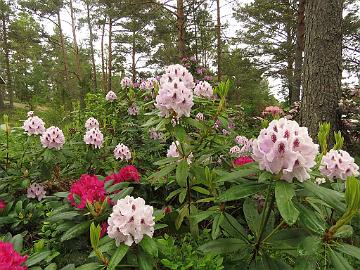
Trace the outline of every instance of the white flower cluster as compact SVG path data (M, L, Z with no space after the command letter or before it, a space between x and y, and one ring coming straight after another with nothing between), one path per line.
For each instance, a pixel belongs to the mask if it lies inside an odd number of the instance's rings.
M130 247L134 242L137 244L143 239L144 235L153 236L155 224L153 214L153 207L145 204L144 199L140 198L135 199L131 196L126 196L125 198L117 201L116 205L113 206L113 210L108 219L108 226L107 230L109 237L115 239L117 247L122 243Z
M112 102L117 99L117 95L114 93L116 92L110 91L106 94L106 100L110 102Z
M33 111L31 115L30 113L29 115L30 111L28 114L29 118L25 121L24 120L23 128L28 135L39 135L45 132L45 124L43 120L42 119L38 117L33 115Z
M84 136L84 142L88 145L92 145L96 148L101 148L103 143L103 135L99 128L94 127L94 128L89 129Z
M98 120L93 117L90 117L90 119L89 117L85 123L85 128L89 130L90 129L95 128L99 128L99 124Z
M208 99L212 98L213 94L213 90L211 85L207 82L205 81L201 81L195 86L194 93L195 95L201 97L208 98Z
M122 88L126 88L134 86L133 85L132 80L130 78L126 77L124 77L121 81L120 83Z
M63 133L62 130L57 127L53 126L51 126L44 132L40 138L41 144L42 144L44 148L55 149L60 150L64 144L65 142L65 138Z
M130 160L131 158L131 153L128 147L125 145L121 143L119 144L118 144L114 150L114 155L116 159L126 160Z

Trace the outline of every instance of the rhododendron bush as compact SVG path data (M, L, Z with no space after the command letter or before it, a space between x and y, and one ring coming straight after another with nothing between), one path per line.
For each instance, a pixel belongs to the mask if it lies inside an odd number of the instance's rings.
M320 125L318 138L311 138L307 129L291 118L278 106L265 107L261 116L262 121L253 120L249 124L241 108L229 106L227 97L231 87L230 80L214 84L210 71L194 64L194 59L185 58L181 64L167 66L157 78L151 77L136 81L124 76L108 93L87 94L85 109L74 111L67 124L57 126L36 116L37 111L31 111L17 127L11 126L6 116L0 135L1 148L0 173L0 269L261 269L355 269L360 266L359 229L360 190L359 167L349 149L345 149L343 137L340 132L335 133L335 145L329 145L329 126L326 122Z

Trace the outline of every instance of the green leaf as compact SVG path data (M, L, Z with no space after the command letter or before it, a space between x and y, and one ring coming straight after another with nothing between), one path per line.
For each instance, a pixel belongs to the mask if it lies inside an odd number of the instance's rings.
M169 194L165 200L168 201L170 200L175 196L180 193L183 189L181 188L178 189L173 191Z
M353 270L353 268L345 258L339 253L331 249L329 251L331 260L335 269L338 270Z
M98 263L92 262L94 263L88 263L80 266L75 269L76 270L97 270L102 268L104 266Z
M186 137L186 132L184 128L180 125L176 125L174 128L175 134L176 139L181 142L185 142L184 141Z
M7 217L0 217L0 225L9 224L13 223L17 220L13 217L5 216Z
M339 238L346 238L351 237L351 236L353 233L353 227L350 225L344 225L342 226L338 229L336 231L334 235L334 237Z
M42 251L44 252L35 253L28 258L25 263L25 265L29 267L34 265L42 261L48 257L51 253L51 251Z
M127 245L121 244L116 250L112 257L111 258L108 265L107 270L112 270L116 269L116 268L119 264L126 254L128 252L129 248Z
M309 210L307 207L300 205L302 204L297 203L297 208L300 212L300 216L299 217L300 223L308 229L322 236L325 231L326 227L326 223L324 220L317 212Z
M90 228L90 239L92 248L95 249L98 245L100 237L101 227L99 225L97 226L96 227L94 223L91 223Z
M206 189L199 186L193 186L192 188L193 190L205 195L209 195L210 194L209 190Z
M23 238L21 234L18 234L13 237L12 238L10 242L12 243L14 248L17 252L21 253L23 246Z
M179 202L182 203L184 202L187 192L188 191L184 188L182 188L182 190L180 194L179 195Z
M219 239L211 241L200 246L198 249L204 253L208 253L209 252L217 254L221 254L235 252L239 250L245 248L246 244L243 240L239 239L231 238L228 238L224 239Z
M125 189L124 189L118 193L108 196L114 201L115 201L125 198L126 196L131 194L134 189L134 187L129 187Z
M253 166L253 164L249 165L250 169L245 167L246 165L240 167L242 168L238 170L227 174L222 177L217 181L219 182L233 182L239 179L241 179L250 175L256 174L259 172L258 168L251 168L250 166L254 167Z
M246 235L245 230L241 224L239 223L237 219L236 219L231 215L227 213L224 213L225 218L221 225L221 226L231 237L238 238L244 237Z
M206 219L211 216L211 215L215 213L215 211L213 210L209 210L205 211L202 211L196 214L192 214L190 218L191 218L192 222L195 224L197 224L202 221Z
M89 227L91 223L91 221L88 221L81 223L74 226L69 229L64 233L60 239L61 242L63 242L67 240L69 240L78 236L84 233L89 230Z
M260 259L257 260L252 262L249 268L249 270L273 270L277 269L286 270L290 270L293 268L292 267L279 259L269 257L269 256L265 254L266 255L261 256Z
M159 171L152 174L147 178L151 179L158 179L162 178L167 175L171 173L177 166L177 162L170 164L166 166Z
M220 234L221 230L220 229L221 224L222 224L224 219L224 215L221 213L217 215L216 215L213 222L212 227L211 236L212 234L212 239L214 239L214 240L218 238Z
M113 240L111 241L106 243L98 247L98 250L103 253L107 252L116 248L115 240L114 242ZM92 251L89 256L90 257L92 257L97 256L95 252L96 251Z
M73 264L69 264L64 267L59 270L74 270L75 269L75 265Z
M140 245L145 252L154 257L158 257L158 248L156 243L154 239L146 235L143 236L145 237L141 240Z
M57 214L51 216L46 220L50 222L55 222L61 220L72 220L76 217L80 216L80 213L77 211L71 211L69 212L61 212Z
M152 270L153 268L153 261L152 257L145 253L140 250L139 249L138 255L138 259L139 269L142 270Z
M360 248L355 246L343 243L340 244L340 245L336 247L337 250L341 252L349 255L353 257L358 259L360 262Z
M121 182L123 183L119 183L112 185L107 188L106 187L106 191L109 195L109 193L113 193L113 192L121 190L128 187L129 183L127 182Z
M277 205L280 213L282 217L288 225L292 225L297 221L299 214L299 212L294 205L292 201L292 199L295 195L294 186L290 183L283 181L278 181L276 182L275 191L275 196Z
M176 180L179 186L184 187L186 187L187 183L187 179L189 172L189 166L186 159L182 159L178 164L176 170Z
M57 270L57 266L56 263L51 263L51 264L47 266L44 270Z
M249 182L242 183L234 186L230 188L224 192L219 195L218 200L219 202L223 202L237 200L241 199L262 191L266 189L268 185L264 184L261 184L256 182L248 181Z
M261 215L258 213L254 200L250 199L251 198L246 198L243 205L243 211L248 225L250 229L253 233L254 235L258 236L260 228L261 219Z

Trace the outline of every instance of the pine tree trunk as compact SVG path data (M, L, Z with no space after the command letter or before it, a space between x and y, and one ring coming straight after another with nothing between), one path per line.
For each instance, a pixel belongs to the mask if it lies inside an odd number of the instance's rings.
M102 88L103 92L106 92L107 88L107 80L106 75L105 60L104 43L105 30L106 20L107 19L105 16L104 21L104 22L102 26L101 43L101 54L102 78Z
M73 2L74 1L70 0L69 3L70 9L71 23L73 39L73 45L75 61L76 69L76 75L78 79L79 89L79 94L80 92L79 98L80 104L80 108L84 108L85 106L85 91L83 78L80 60L79 49L77 42L76 29L76 24L74 15Z
M8 22L8 18L9 18L7 14L5 14L2 19L3 35L3 47L5 59L6 79L6 87L9 97L10 108L13 108L13 97L12 80L10 66L10 50L8 40L7 26Z
M133 83L135 82L136 78L136 42L135 31L133 31L132 36L132 79Z
M300 100L301 88L302 74L303 56L302 56L304 49L304 42L305 26L304 22L305 16L304 18L305 12L305 6L306 0L299 0L299 2L297 14L297 20L296 39L295 58L294 81L294 85L292 97L290 100L291 105L295 102Z
M107 85L108 91L111 91L112 87L112 19L113 18L109 17L109 27L108 52L108 75L107 73L108 79L108 83Z
M286 73L286 78L288 90L288 99L290 104L291 104L291 100L293 100L294 92L294 67L293 69L294 61L294 56L292 52L293 42L293 34L291 25L287 24L285 28L286 28L286 33L287 39L286 43L287 49L288 50L286 62L287 62Z
M303 85L304 93L301 106L300 115L301 124L308 127L310 135L315 139L318 131L319 124L323 122L329 122L332 128L330 133L331 137L331 143L333 143L333 131L339 129L339 117L338 104L341 94L342 62L342 20L343 0L318 0L316 1L307 1L305 9L305 43L304 66L304 76Z
M186 58L185 45L185 24L184 5L184 1L182 0L177 0L177 19L178 39L178 50L180 62L185 56Z
M217 40L217 64L218 80L220 83L222 74L221 73L221 55L222 51L221 44L221 26L220 7L220 0L217 0L217 24L216 28Z
M92 70L93 74L92 76L93 82L93 86L95 92L97 89L97 76L95 59L94 43L93 45L94 39L92 25L90 15L90 6L88 1L86 1L87 17L87 22L89 30L89 39L90 49L92 64Z

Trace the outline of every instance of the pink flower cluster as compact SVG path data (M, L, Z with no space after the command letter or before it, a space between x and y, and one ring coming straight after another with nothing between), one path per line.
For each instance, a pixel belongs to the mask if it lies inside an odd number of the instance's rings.
M34 115L34 111L28 111L27 114L28 117L33 117Z
M90 119L89 117L85 123L85 128L89 130L93 128L99 128L99 124L98 120L93 117L90 117Z
M339 179L346 180L350 176L355 176L355 177L359 175L359 166L355 163L354 158L351 157L349 153L343 150L334 150L332 149L322 158L320 166L320 172L331 180L335 179Z
M204 121L205 117L204 117L203 113L200 112L196 114L195 118L199 121Z
M177 142L172 142L172 143L169 148L167 152L167 157L179 157L180 155L179 150L178 152L178 148L180 145L179 141L175 141Z
M57 127L53 126L51 126L43 133L40 139L42 144L44 148L55 149L60 150L63 146L65 142L65 138L63 133L62 130Z
M245 164L254 162L254 160L249 156L241 156L234 160L234 166L241 166Z
M82 174L80 179L73 183L70 189L70 193L67 197L71 204L71 205L75 206L80 209L83 209L86 205L87 202L92 203L96 201L98 202L102 202L106 199L105 193L104 182L99 180L96 176L86 175L88 174ZM75 198L77 195L81 202L76 202Z
M131 158L131 153L129 148L125 145L121 143L119 144L118 144L114 150L114 155L116 159L126 160L130 160Z
M158 131L154 128L151 128L149 132L149 135L151 139L156 140L162 140L164 138L164 134L162 132Z
M266 107L262 113L263 116L272 115L274 117L276 116L280 116L284 113L282 109L277 106L269 106L267 107Z
M22 266L27 259L27 257L26 256L22 256L14 249L12 244L0 241L0 270L26 270L27 268L26 266Z
M148 79L141 82L140 87L141 90L150 90L154 89L157 84L158 86L158 82L156 78L148 78Z
M35 183L34 183L30 185L30 186L27 190L27 198L31 198L35 199L35 198L39 201L41 201L44 197L45 199L46 192L44 188L41 184Z
M128 109L128 114L134 116L139 114L139 109L135 103L131 105Z
M253 157L255 161L259 162L260 169L264 169L274 174L278 174L281 173L281 179L291 182L294 177L302 182L310 177L309 172L312 167L316 164L315 158L318 153L318 145L314 143L308 133L307 128L299 126L297 122L283 118L277 120L273 120L266 129L262 129L257 139L253 141Z
M117 99L117 95L114 93L116 92L110 91L106 94L106 100L112 102Z
M155 224L153 214L153 207L146 205L144 199L140 198L135 199L129 195L124 198L117 201L116 205L114 205L113 210L108 219L108 233L109 237L115 239L117 247L122 243L126 245L131 246L134 242L137 244L143 239L144 235L153 236Z
M96 148L101 148L103 143L103 135L99 128L93 128L91 129L86 131L85 135L84 136L84 142L88 145L92 145Z
M166 68L166 73L161 77L160 82L160 89L158 94L156 97L156 101L155 105L160 111L161 116L168 117L174 113L175 113L177 119L183 116L189 117L191 108L194 105L193 100L193 94L192 90L194 86L193 77L186 68L180 65L172 65Z
M195 95L201 97L208 98L208 99L212 98L213 94L213 90L211 85L206 81L201 81L195 86L194 93Z
M7 206L6 202L5 201L0 199L0 213L4 211L4 210Z
M106 182L112 180L113 180L113 184L115 184L123 182L129 182L133 181L136 182L140 182L140 179L141 177L136 167L132 165L130 165L123 167L118 173L114 173L106 177L104 181Z
M25 120L23 124L23 128L28 135L40 135L45 132L45 125L44 121L40 118L36 116L31 116L26 120Z
M122 88L126 89L125 88L133 87L133 84L131 79L127 77L124 77L121 81L120 83Z

